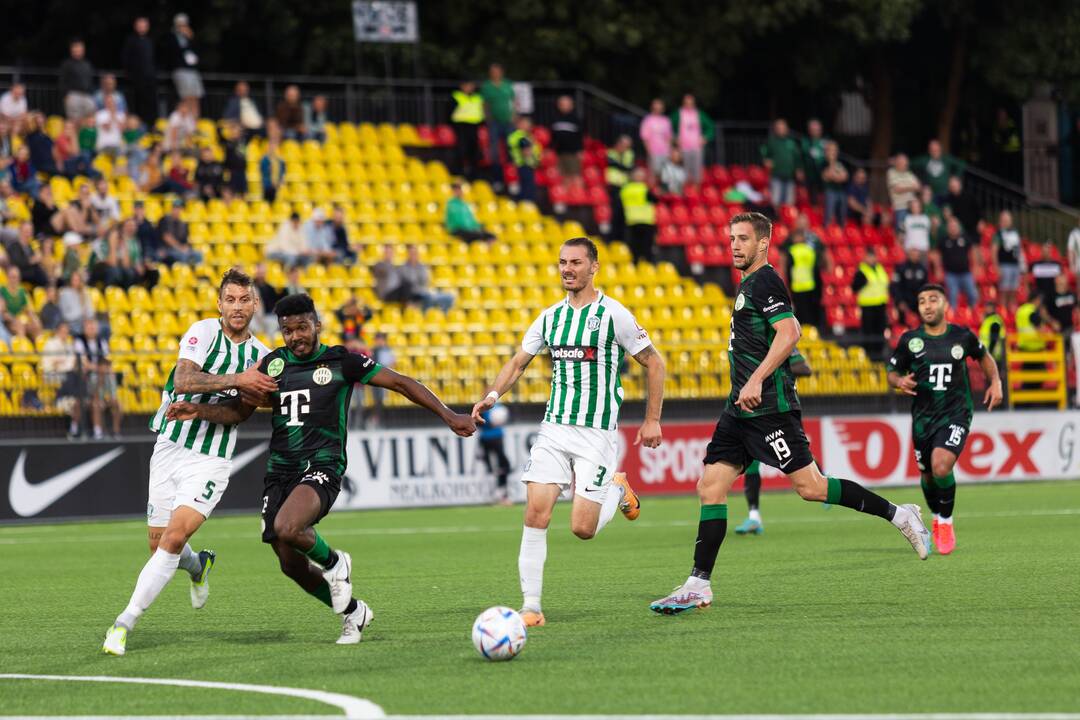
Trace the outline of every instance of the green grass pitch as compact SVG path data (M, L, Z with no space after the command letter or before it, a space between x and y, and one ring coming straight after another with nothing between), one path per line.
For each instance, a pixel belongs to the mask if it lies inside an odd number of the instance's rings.
M0 527L0 672L180 678L321 689L366 698L393 714L1051 712L1080 710L1080 482L1056 483L962 486L958 490L957 552L921 563L897 531L879 519L803 502L788 492L763 497L766 534L746 539L729 531L714 575L715 607L675 617L654 616L647 605L685 578L691 563L697 508L695 498L645 499L642 516L635 524L618 517L597 539L583 543L568 532L568 506L558 506L550 534L544 596L548 625L533 631L521 656L510 663L488 663L477 656L468 637L472 621L488 605L520 603L516 569L521 508L464 508L339 513L319 525L330 544L353 553L355 590L377 613L360 646L336 647L339 619L280 575L271 551L259 542L258 516L212 517L193 544L218 551L210 601L202 612L190 609L187 577L181 572L131 635L124 658L105 657L100 650L103 633L124 606L146 556L144 525L133 522ZM143 686L0 680L0 714L322 714L335 709L315 702L234 692ZM917 489L885 491L894 501L917 502ZM731 498L731 526L745 517L742 497Z

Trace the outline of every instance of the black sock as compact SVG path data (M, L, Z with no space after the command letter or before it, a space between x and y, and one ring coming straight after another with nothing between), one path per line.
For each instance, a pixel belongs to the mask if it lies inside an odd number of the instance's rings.
M698 534L694 554L694 565L691 575L709 581L714 566L717 554L726 534L727 526L727 508L726 504L701 505Z
M744 477L744 492L749 510L755 510L759 508L760 493L761 485L761 475L757 472L747 472Z
M940 491L933 481L923 476L920 479L920 484L929 510L935 514L940 514L939 504L940 500Z
M343 613L345 615L349 615L357 609L358 605L357 599L351 599L349 604L346 608Z
M954 510L954 503L956 491L956 487L954 474L951 472L943 477L935 477L931 480L937 491L938 501L938 506L935 512L944 518L951 518Z
M324 566L324 570L329 570L333 568L336 564L338 560L338 555L336 551L330 549L330 553L327 561Z
M884 498L854 482L844 479L830 477L828 479L827 503L844 506L861 512L878 516L891 521L895 515L896 507Z

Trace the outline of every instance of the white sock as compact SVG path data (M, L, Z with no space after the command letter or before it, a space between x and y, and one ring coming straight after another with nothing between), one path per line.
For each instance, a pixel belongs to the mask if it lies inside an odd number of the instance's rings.
M621 503L625 494L624 488L620 485L611 485L600 510L596 531L597 534L613 518Z
M933 513L933 520L936 522L941 522L942 518L939 514L935 513Z
M953 517L951 516L947 517L943 517L939 516L939 523L947 525L953 525Z
M193 577L197 576L202 570L202 564L198 553L194 552L190 545L186 542L179 556L179 568L184 569Z
M908 514L910 511L906 508L900 505L895 505L896 510L892 519L890 522L896 527L899 528L906 522L909 516Z
M709 587L711 581L691 575L684 584L685 587L691 590L699 591Z
M760 510L756 509L750 509L748 515L749 519L760 523L761 519Z
M159 547L144 566L138 578L135 588L126 608L117 618L116 624L132 629L138 619L149 607L172 578L176 571L179 563L180 555L170 553Z
M539 611L541 607L541 599L543 579L543 570L547 552L546 539L547 529L541 529L524 526L519 555L519 573L521 588L523 595L523 609Z

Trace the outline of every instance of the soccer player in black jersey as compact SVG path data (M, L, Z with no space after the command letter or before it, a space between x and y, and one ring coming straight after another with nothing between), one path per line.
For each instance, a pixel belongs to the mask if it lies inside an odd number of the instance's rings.
M996 362L977 337L967 328L945 322L948 303L944 288L934 283L921 287L917 297L922 326L902 335L889 362L888 383L902 392L912 396L912 440L924 496L933 515L933 542L939 553L947 556L955 547L953 517L956 488L953 468L964 447L972 423L974 405L966 365L967 358L977 359L989 382L984 397L984 403L989 411L1002 402L1002 387Z
M344 618L339 644L356 644L373 617L368 605L352 596L350 554L332 549L313 527L331 508L338 495L346 465L347 413L354 384L362 383L392 390L436 414L459 436L470 437L477 429L471 415L454 413L420 382L383 367L365 355L351 353L341 346L328 347L319 341L321 326L312 299L303 293L282 298L274 308L285 345L266 355L258 368L278 383L268 399L247 395L230 404L173 403L167 412L170 419L196 419L233 425L249 418L256 406L270 402L273 410L272 435L262 501L263 541L271 545L279 559L282 572Z
M698 484L701 507L692 573L684 583L667 596L650 604L653 612L673 614L712 604L711 574L727 528L727 495L741 471L755 459L783 470L802 499L844 506L887 519L900 530L923 560L929 552L929 536L916 505L897 506L855 482L823 475L814 460L802 427L800 407L789 360L802 332L793 313L787 287L767 260L772 224L763 214L741 213L730 219L730 237L734 264L743 274L734 305L728 349L732 387L728 402L706 450L704 472Z

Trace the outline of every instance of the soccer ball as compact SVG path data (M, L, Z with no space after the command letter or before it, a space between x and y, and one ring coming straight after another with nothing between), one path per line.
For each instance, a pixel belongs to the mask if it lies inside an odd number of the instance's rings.
M487 420L490 427L499 427L504 425L509 421L510 413L508 408L504 405L500 404L495 404L488 412Z
M487 660L500 661L513 659L524 647L526 640L526 627L520 615L515 611L506 607L496 606L486 610L477 617L472 627L472 640L477 651Z

